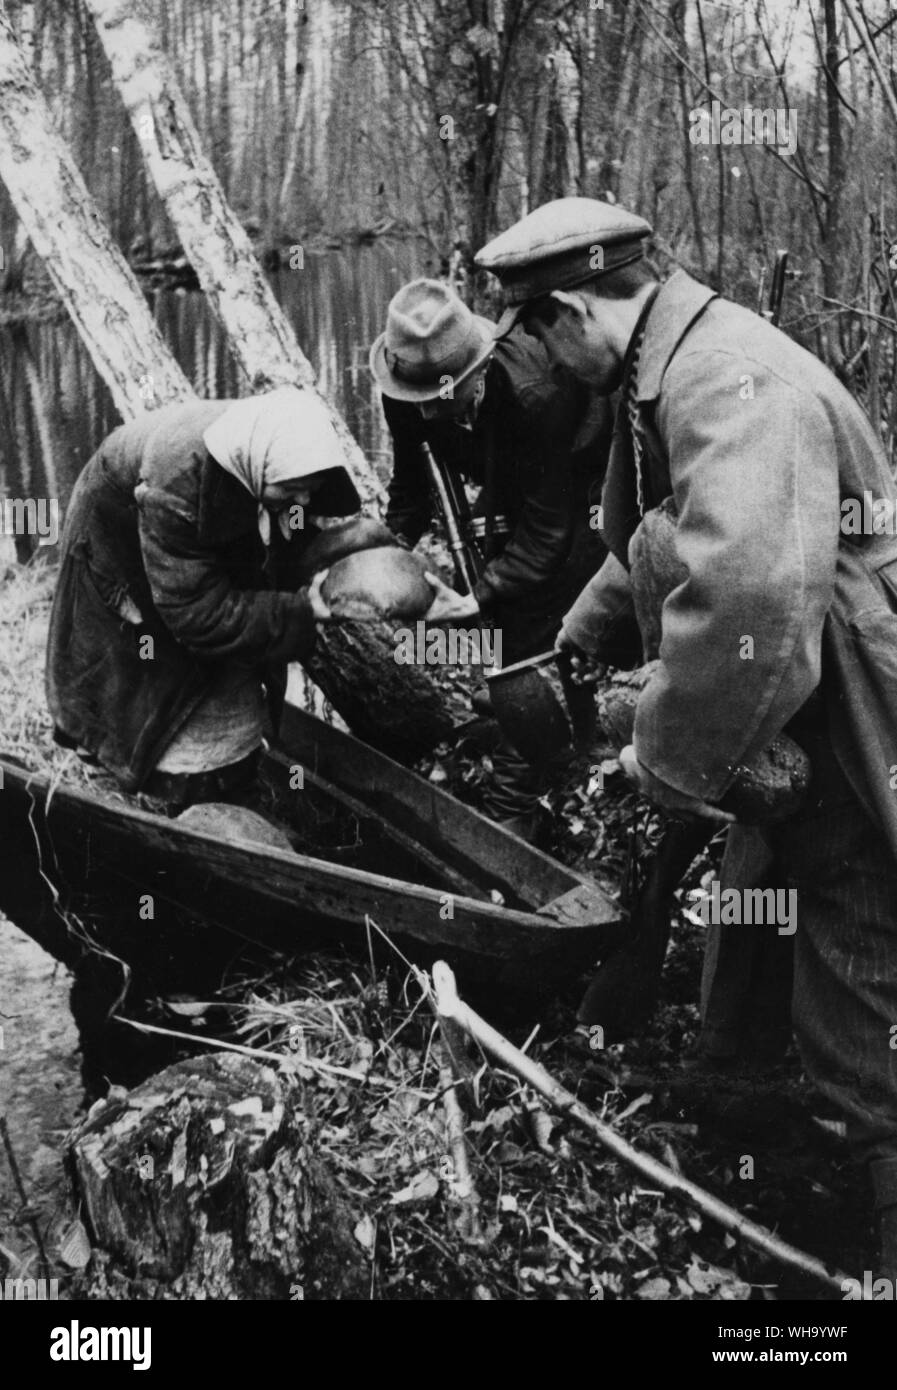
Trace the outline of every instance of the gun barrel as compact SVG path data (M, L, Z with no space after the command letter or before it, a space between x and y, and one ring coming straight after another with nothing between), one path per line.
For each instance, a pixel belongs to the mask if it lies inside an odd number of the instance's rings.
M472 594L479 575L471 548L462 534L455 501L452 497L445 477L428 444L424 441L422 448L433 489L446 531L449 545L458 578L465 587L468 594Z

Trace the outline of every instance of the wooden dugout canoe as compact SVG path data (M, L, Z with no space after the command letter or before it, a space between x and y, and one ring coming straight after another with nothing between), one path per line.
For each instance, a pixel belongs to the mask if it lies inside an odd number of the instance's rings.
M420 942L424 958L441 954L458 963L463 978L510 984L521 981L550 984L593 963L620 935L620 911L593 880L565 867L362 742L288 704L279 743L264 754L263 777L274 792L278 815L296 831L301 853L254 843L233 844L214 834L89 791L56 784L0 757L4 785L0 797L0 906L16 921L16 908L9 905L9 877L29 854L62 896L83 893L87 884L114 885L118 901L133 901L135 919L143 895L152 895L154 922L185 912L255 943L288 951L364 935L367 915L391 935ZM290 789L298 766L302 766L302 789Z

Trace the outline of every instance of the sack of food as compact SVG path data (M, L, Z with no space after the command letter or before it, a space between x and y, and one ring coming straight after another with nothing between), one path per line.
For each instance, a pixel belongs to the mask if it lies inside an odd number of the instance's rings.
M663 606L670 593L688 578L688 569L679 557L676 547L676 530L678 515L674 501L671 496L658 507L647 512L630 540L629 553L631 587L638 626L642 636L645 661L650 662L658 656L661 642Z

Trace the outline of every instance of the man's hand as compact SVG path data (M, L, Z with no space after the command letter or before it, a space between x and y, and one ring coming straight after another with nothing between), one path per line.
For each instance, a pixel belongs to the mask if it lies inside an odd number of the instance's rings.
M590 654L585 652L568 638L562 629L556 640L554 649L559 657L565 658L568 663L572 682L578 686L593 684L604 678L608 669L607 664L601 661L596 654Z
M473 595L461 595L457 593L431 572L426 572L425 576L434 592L434 599L430 607L423 616L423 621L432 624L458 619L472 618L479 615L479 606Z
M321 592L321 587L329 572L329 568L315 573L307 589L307 596L315 621L329 621L332 617L332 613Z
M722 824L735 822L736 817L718 807L679 791L657 778L639 762L633 746L629 745L622 750L619 759L621 767L628 780L648 799L672 814L710 819Z

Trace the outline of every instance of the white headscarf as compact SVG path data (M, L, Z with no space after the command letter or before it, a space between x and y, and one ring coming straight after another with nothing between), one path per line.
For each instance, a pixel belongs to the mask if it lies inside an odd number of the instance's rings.
M334 492L341 500L335 507L314 510L327 510L336 515L346 515L358 509L359 500L344 463L345 455L326 406L314 392L286 385L275 390L236 401L203 433L204 444L217 463L241 482L259 504L259 532L266 547L271 543L271 517L261 498L266 486L296 482L307 476L327 470L339 470L343 476ZM278 514L277 520L284 537L290 537L289 506Z

